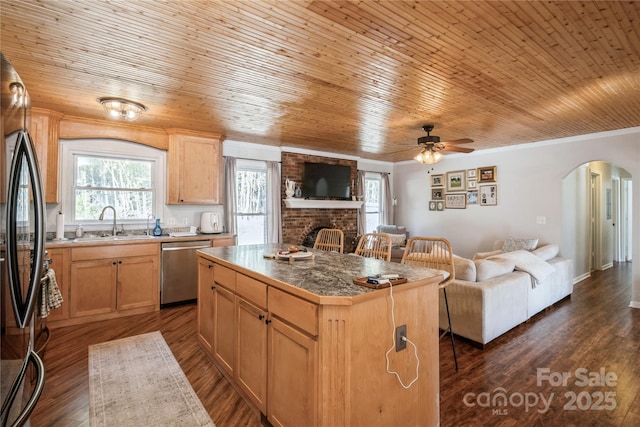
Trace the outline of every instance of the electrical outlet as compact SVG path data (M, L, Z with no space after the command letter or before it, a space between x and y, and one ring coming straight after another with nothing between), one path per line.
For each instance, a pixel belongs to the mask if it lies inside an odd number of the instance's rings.
M406 325L403 325L396 327L395 335L396 351L397 352L405 349L406 347L406 342L407 332Z
M186 217L185 216L182 220L182 224L184 225L188 225L188 218Z
M536 219L536 223L540 225L542 225L546 224L546 216L537 216Z
M167 225L175 225L175 218L171 217L170 216L167 220Z

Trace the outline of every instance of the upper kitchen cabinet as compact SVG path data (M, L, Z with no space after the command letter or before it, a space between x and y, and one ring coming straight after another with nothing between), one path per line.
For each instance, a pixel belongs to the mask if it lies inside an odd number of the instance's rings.
M169 139L168 156L167 193L167 204L222 204L222 147L220 135L193 132L179 129L168 129Z
M31 111L30 131L36 150L41 172L44 187L46 203L59 203L59 197L59 129L60 121L63 115L53 111L33 107Z

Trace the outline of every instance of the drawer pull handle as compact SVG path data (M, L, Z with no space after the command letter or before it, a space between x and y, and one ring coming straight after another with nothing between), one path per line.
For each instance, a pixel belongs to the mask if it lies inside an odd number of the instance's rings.
M258 316L259 320L263 320L265 317L265 316L261 314Z
M265 322L267 325L271 323L271 320L269 319L268 318Z

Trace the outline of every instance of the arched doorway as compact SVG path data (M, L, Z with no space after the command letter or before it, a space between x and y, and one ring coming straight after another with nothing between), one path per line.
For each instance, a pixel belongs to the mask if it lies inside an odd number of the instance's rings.
M562 236L564 246L573 252L571 256L575 261L575 276L579 279L589 277L591 270L602 270L612 267L614 262L631 261L632 224L632 207L631 175L624 169L605 161L592 161L578 166L565 176L562 182L563 231Z

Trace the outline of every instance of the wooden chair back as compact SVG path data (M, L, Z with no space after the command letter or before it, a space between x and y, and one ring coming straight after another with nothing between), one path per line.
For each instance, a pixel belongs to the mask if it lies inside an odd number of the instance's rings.
M450 242L443 238L419 237L413 237L407 242L401 263L408 265L425 267L447 271L450 275L439 284L439 288L443 288L453 281L455 277L453 258L453 253Z
M387 261L391 260L392 241L391 236L385 233L369 233L361 236L354 254L365 257L381 259Z
M344 234L342 230L338 229L333 229L325 228L318 231L315 242L313 248L322 250L326 251L343 253L344 243Z

